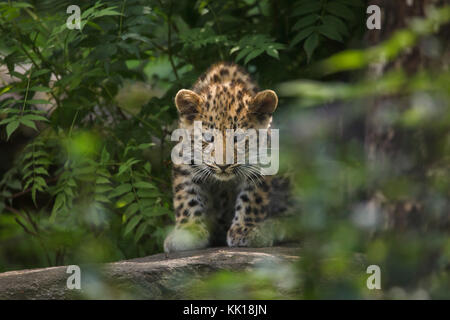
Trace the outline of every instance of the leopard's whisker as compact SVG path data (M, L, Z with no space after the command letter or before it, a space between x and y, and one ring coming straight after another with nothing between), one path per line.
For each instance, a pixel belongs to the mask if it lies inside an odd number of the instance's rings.
M255 183L253 176L254 174L249 170L242 170L245 175L246 175L248 181L248 178L254 186L255 184L256 186L256 181ZM242 167L247 169L249 168L246 167Z
M256 186L258 184L262 181L262 176L260 167L253 165L247 165L242 167L246 170L243 170L246 174Z
M204 182L205 180L205 176L206 174L209 170L209 168L201 165L197 165L196 170L194 174L193 179L194 180L197 182Z
M211 173L211 171L209 167L205 167L202 173L202 178L204 182L208 181L209 179L209 177Z
M245 178L242 175L242 174L240 170L239 166L237 166L233 168L233 172L239 179L243 180Z
M241 167L237 167L237 171L241 179L245 181L247 180L246 176Z

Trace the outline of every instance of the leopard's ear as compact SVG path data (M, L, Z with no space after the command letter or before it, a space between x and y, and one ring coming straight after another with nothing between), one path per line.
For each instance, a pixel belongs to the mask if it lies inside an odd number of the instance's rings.
M249 105L249 110L251 113L266 114L272 114L275 110L277 106L278 102L278 98L275 92L271 90L265 90L258 93L253 98Z
M200 112L200 107L203 101L203 99L196 93L191 90L181 89L177 94L175 98L175 103L180 115L184 115L195 114Z

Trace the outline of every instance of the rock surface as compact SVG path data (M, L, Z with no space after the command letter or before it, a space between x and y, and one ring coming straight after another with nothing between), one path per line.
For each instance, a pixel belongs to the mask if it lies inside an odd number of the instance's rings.
M134 298L143 299L177 299L186 297L185 290L195 281L202 280L214 272L220 270L228 270L235 271L252 269L256 264L266 261L279 263L298 260L298 248L290 247L271 247L269 248L212 248L201 250L173 253L168 256L164 254L158 254L147 257L99 265L81 265L81 290L67 288L67 282L72 273L67 273L67 266L5 272L0 274L0 299L130 299Z

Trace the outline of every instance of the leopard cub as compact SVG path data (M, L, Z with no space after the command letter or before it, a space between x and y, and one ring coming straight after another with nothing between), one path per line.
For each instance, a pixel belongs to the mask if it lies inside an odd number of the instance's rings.
M174 206L176 217L176 225L166 238L164 244L164 252L198 249L213 245L227 244L232 247L239 246L256 247L271 246L279 235L273 233L275 223L273 218L287 210L288 196L288 181L282 177L262 175L257 165L241 163L223 165L215 162L197 164L193 161L188 164L173 164L173 182ZM209 68L196 82L191 90L182 89L176 95L175 102L179 115L179 128L193 131L194 122L201 121L202 131L214 130L225 136L227 130L270 129L273 114L279 102L276 93L271 90L260 91L247 72L237 65L230 63L218 63ZM226 139L224 139L224 151L226 148Z

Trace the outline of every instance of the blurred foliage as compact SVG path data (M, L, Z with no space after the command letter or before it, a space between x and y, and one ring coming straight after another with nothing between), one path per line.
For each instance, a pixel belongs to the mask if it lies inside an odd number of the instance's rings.
M439 26L449 22L449 8L430 11L427 19L416 20L381 44L364 50L365 0L281 0L186 1L150 0L74 1L0 1L0 134L0 271L32 267L118 260L160 252L167 228L173 219L170 182L170 132L176 125L176 111L172 102L177 90L189 87L207 67L218 60L236 61L246 67L263 88L279 89L281 98L274 125L281 129L281 159L283 169L293 171L294 196L300 200L302 211L291 225L291 230L301 242L301 259L293 266L279 267L264 265L252 274L223 272L195 287L192 296L199 298L448 298L450 243L448 233L450 136L449 70L442 58L447 39L438 36ZM379 126L394 125L421 142L411 139L411 149L402 150L401 157L374 168L367 161L363 129L365 106L381 97L393 97L379 115ZM439 65L411 73L404 70L392 70L375 78L363 71L371 64L391 62L402 53L419 44ZM397 200L407 207L415 199L422 204L420 227L406 227L401 230L384 230L382 216L390 211L389 204ZM366 267L370 264L380 265L382 272L382 293L366 290ZM74 4L81 6L82 30L68 30L66 7ZM418 175L395 174L395 166L401 166Z

